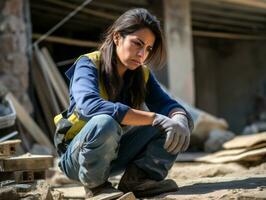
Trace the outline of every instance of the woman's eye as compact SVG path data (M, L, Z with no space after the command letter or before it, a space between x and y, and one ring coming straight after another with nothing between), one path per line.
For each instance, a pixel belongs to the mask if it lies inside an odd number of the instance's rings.
M134 41L133 42L136 46L141 47L142 46L141 43Z

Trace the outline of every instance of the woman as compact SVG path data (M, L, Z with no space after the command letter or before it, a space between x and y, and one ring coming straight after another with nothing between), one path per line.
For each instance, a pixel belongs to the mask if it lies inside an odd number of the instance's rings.
M57 132L55 138L55 143L61 157L60 162L60 168L70 178L80 181L85 187L88 197L99 197L106 192L114 198L124 193L131 191L138 197L153 196L164 192L177 191L178 187L173 180L164 180L176 159L178 152L185 151L188 147L193 123L190 116L185 109L162 90L149 68L151 66L159 66L164 62L165 54L164 44L159 22L146 9L132 9L120 16L109 29L99 50L95 52L81 56L66 73L70 80L70 105L68 111L56 117ZM117 189L113 188L107 180L110 175L125 170ZM150 111L142 110L144 102Z

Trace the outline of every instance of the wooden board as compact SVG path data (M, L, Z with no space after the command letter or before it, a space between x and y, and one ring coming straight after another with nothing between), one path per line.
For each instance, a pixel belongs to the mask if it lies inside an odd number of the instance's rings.
M0 159L0 172L20 171L25 170L36 170L47 169L53 166L53 156L47 155L35 155L25 154L25 155L13 157L8 158Z
M266 142L266 132L261 132L263 133L254 134L250 135L238 136L231 140L225 143L224 142L223 148L228 149L234 149L246 147L250 147L257 144L261 143Z
M254 145L250 147L245 148L233 149L228 149L219 151L213 154L214 155L218 157L219 156L228 156L237 155L248 151L257 149L261 148L266 147L266 142L264 143L262 143Z
M56 191L60 191L58 192L63 193L64 200L65 199L84 199L85 197L85 191L83 186L73 186L71 187L65 186L61 187L54 187L55 192Z
M20 144L21 142L21 140L17 140L19 139L15 140L8 140L4 142L1 142L0 145L0 158L3 157L14 155L16 152L16 145Z
M52 152L55 152L55 150L54 146L43 132L35 122L24 108L19 102L13 95L12 93L8 93L7 95L11 100L15 108L17 116L20 121L27 130L31 135L39 144L44 145L49 148L50 148Z
M43 55L48 63L48 67L49 66L52 73L52 74L57 82L57 83L59 86L61 90L61 91L65 97L67 101L69 97L67 84L65 82L57 67L56 66L56 65L53 60L47 48L43 47L41 50L43 54Z
M266 155L266 147L258 149L248 151L237 155L221 156L216 156L212 154L199 158L195 159L198 161L202 162L217 163L223 163L241 161L252 161L261 159L261 157L265 157Z
M0 181L10 180L14 180L17 183L25 183L34 182L36 180L45 179L46 177L46 171L44 170L25 170L27 171L22 171L4 172L0 172Z

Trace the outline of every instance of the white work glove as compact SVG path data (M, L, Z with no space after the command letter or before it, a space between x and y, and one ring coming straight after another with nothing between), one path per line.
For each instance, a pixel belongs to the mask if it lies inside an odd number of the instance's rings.
M172 154L177 154L178 152L182 152L186 151L189 145L190 141L190 130L188 126L188 122L187 117L181 114L176 114L171 118L165 116L160 114L156 114L154 119L152 125L153 126L160 129L161 130L166 134L166 140L164 146L164 147L167 151L168 152Z

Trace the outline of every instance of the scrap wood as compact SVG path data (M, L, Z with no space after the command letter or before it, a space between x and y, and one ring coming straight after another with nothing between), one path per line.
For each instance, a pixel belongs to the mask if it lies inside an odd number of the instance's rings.
M261 133L249 135L238 136L231 140L223 144L223 148L228 149L233 149L246 147L250 147L256 144L257 144L261 143L266 142L266 132L263 132Z
M8 140L4 142L0 142L0 158L3 157L5 157L13 155L16 153L16 146L21 143L21 140L17 139L15 140Z
M265 147L266 147L266 142L258 144L257 144L250 147L246 147L237 149L227 149L219 151L213 154L214 155L218 157L221 156L236 155L252 150L259 149Z
M38 155L24 154L26 155L17 156L6 158L0 159L0 172L20 171L25 170L36 170L47 169L53 166L53 156L49 155Z
M63 94L67 101L68 99L68 88L64 80L52 58L48 50L46 49L48 48L43 47L41 50L43 54L43 55L48 63L48 67L49 65L51 72L52 70L52 74L57 82L58 86L59 84L60 90L61 90Z
M38 77L33 77L33 78L42 80L42 83L44 83L43 89L47 88L46 89L47 93L46 95L48 96L49 100L53 106L53 107L58 114L59 110L60 110L56 99L56 95L53 89L52 84L53 84L51 80L47 71L47 65L48 65L44 57L38 48L39 47L35 47L34 50L34 57L32 58L36 58L32 61L37 61L34 63L38 64L35 66L38 67L39 70L35 69L35 72L33 68L34 75ZM39 83L35 81L36 84ZM43 91L42 89L39 91Z
M263 147L263 148L252 150L236 155L221 156L217 156L212 154L202 157L196 159L196 161L212 163L223 163L239 161L252 161L260 159L266 156L266 147Z
M47 83L40 67L36 59L37 59L36 56L37 55L33 56L33 65L32 69L33 79L33 84L37 94L41 106L42 112L44 116L44 120L42 119L38 121L39 123L45 121L46 124L49 131L52 137L55 130L55 127L53 123L53 118L59 111L59 106L53 93L52 89L49 87L47 87ZM37 115L39 118L40 113L40 109L37 107L38 112L37 110ZM44 127L46 127L45 124Z
M18 118L25 128L38 143L43 145L51 149L52 152L55 152L54 146L53 145L48 138L39 127L35 122L30 116L24 108L19 102L13 95L12 93L8 93L7 95L12 101L14 105L17 115Z
M85 191L83 186L76 186L70 185L72 186L67 186L53 187L54 190L59 192L62 193L63 198L68 199L84 199L85 197Z
M52 86L56 94L60 101L62 106L63 106L63 109L67 108L68 104L68 99L64 94L61 89L61 88L58 83L50 67L48 61L47 63L46 59L43 54L38 48L39 47L35 47L35 52L37 56L38 60L39 63L42 68L44 74L48 74L47 75L49 79L47 82L51 83Z

